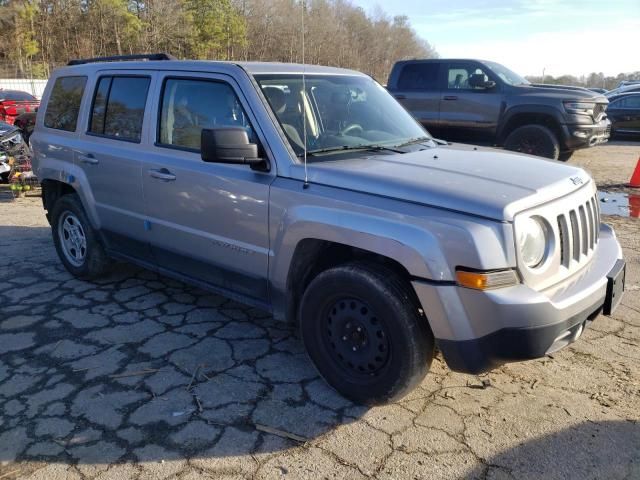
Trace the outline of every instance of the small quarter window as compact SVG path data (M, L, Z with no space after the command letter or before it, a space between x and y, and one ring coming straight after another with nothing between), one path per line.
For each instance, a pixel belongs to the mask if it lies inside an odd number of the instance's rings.
M85 76L70 76L66 77L59 77L55 82L48 102L44 120L45 127L72 132L76 130L77 121L83 94L87 79Z
M158 144L184 148L188 150L200 151L201 129L228 126L236 126L245 128L251 141L255 141L255 135L244 110L231 86L226 83L217 81L206 81L190 79L169 78L165 82L163 90L158 140Z
M145 107L150 81L148 77L109 76L100 78L95 92L89 130L93 134L102 135L116 139L140 142Z

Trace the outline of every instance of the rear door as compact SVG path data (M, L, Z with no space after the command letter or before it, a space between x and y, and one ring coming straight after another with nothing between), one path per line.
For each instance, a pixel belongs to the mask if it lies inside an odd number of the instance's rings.
M149 224L149 237L156 264L230 292L236 292L259 301L267 301L267 279L269 255L268 221L269 187L275 176L275 165L270 172L255 171L247 166L203 162L200 153L200 133L203 128L238 126L246 128L253 142L261 143L261 134L252 127L257 124L236 82L228 75L177 72L163 74L154 97L158 124L149 143L155 143L153 150L143 161L142 174Z
M441 90L439 81L440 63L428 61L430 62L414 62L405 64L400 71L397 86L397 90L392 93L395 98L423 125L433 134L438 134Z
M490 71L476 62L462 62L450 62L445 65L445 87L441 94L440 115L440 125L444 138L448 139L468 142L479 141L488 141L495 138L502 105L502 95L498 81ZM481 79L497 82L493 88L486 88L478 86Z
M102 71L97 74L92 85L92 96L90 106L84 119L84 127L75 150L75 160L87 178L100 223L100 228L104 234L109 248L124 254L147 260L151 258L144 225L144 204L141 174L141 159L145 148L142 144L143 132L146 127L144 120L150 90L154 79L155 71Z

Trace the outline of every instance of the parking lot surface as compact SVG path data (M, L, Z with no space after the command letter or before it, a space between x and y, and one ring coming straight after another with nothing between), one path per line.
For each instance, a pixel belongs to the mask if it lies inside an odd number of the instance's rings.
M439 356L422 385L402 401L384 407L366 408L354 405L327 388L307 359L294 328L274 321L265 313L126 264L116 264L110 276L94 284L73 279L58 262L40 200L28 197L11 202L5 188L0 194L0 479L127 479L131 478L308 479L452 479L640 479L640 220L631 218L603 217L616 228L628 263L626 296L612 318L600 316L577 342L562 351L539 360L507 365L481 377L450 373ZM604 190L623 192L640 153L640 143L614 143L576 153L570 163L586 167Z

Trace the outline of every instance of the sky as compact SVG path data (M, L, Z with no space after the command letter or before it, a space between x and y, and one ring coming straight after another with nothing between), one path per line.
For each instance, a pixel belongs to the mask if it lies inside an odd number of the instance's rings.
M542 75L543 69L546 75L587 75L594 71L614 76L622 72L640 71L640 0L391 0L352 0L354 4L362 7L369 13L374 13L377 5L390 16L407 15L417 33L435 47L441 58L478 58L496 61L523 75Z

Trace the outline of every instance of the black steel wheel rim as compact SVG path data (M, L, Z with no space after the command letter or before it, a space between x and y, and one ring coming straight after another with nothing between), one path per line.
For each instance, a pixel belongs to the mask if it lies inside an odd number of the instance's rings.
M519 151L524 153L536 155L547 154L545 146L542 141L532 136L528 136L530 137L526 137L521 141Z
M335 364L345 373L353 377L369 377L378 375L387 366L390 356L390 349L389 338L385 320L376 314L374 310L364 302L355 298L343 298L336 301L324 312L322 326L322 334L325 346Z

